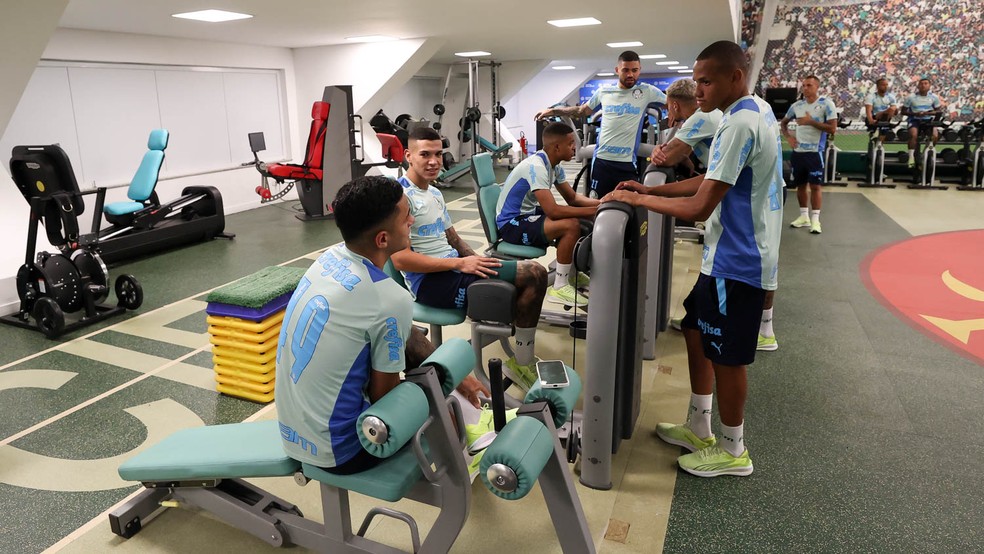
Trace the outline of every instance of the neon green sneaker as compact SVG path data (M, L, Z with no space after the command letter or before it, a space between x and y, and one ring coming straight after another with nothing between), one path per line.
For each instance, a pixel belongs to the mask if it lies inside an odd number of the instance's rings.
M775 336L770 337L766 337L760 334L759 333L758 338L757 346L756 350L763 351L776 351L778 348L778 344Z
M821 226L819 219L811 223L810 233L813 234L821 234L822 231Z
M713 434L709 437L702 439L696 436L691 429L684 424L658 423L656 427L656 433L659 438L667 443L685 448L691 452L695 452L715 445L717 441Z
M681 469L691 474L701 477L715 477L724 475L743 476L750 475L753 471L753 464L746 449L740 456L736 457L721 447L716 445L688 454L678 457L678 464Z
M519 365L514 357L510 357L503 366L503 371L512 381L525 390L529 390L537 380L536 363L539 359L534 356L534 360L528 365Z
M590 283L590 277L583 272L576 272L576 275L572 272L569 282L577 289L585 289L589 287Z
M794 220L790 223L790 227L797 228L808 227L811 223L809 217L804 215L800 215L799 217Z
M678 331L682 331L682 318L671 318L669 322L669 327Z
M571 306L586 307L588 303L588 298L577 292L575 288L568 284L559 289L552 287L548 287L546 300L549 302Z
M484 405L477 423L470 425L465 425L466 441L468 453L474 453L488 447L496 436L493 411L490 405ZM516 418L518 409L505 410L506 424Z
M468 466L470 481L472 484L479 473L481 461L485 451L484 449L474 454Z

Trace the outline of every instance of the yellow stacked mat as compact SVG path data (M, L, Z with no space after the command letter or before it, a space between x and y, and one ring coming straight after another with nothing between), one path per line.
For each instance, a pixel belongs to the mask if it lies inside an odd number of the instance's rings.
M275 384L275 366L277 343L285 310L281 310L258 322L233 317L207 316L208 330L213 348L213 359L218 391L225 394L265 403L273 401Z

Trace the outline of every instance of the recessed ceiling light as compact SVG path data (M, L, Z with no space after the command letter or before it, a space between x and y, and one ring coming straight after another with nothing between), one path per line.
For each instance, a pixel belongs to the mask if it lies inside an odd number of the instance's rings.
M221 22L244 19L252 18L252 15L213 9L175 14L171 16L177 18L189 19L208 22Z
M395 37L383 35L368 35L364 36L345 37L345 41L365 43L374 42L381 42L397 40Z
M677 66L669 66L668 69L673 70L687 69L689 67L685 66L679 65Z
M680 62L673 60L675 61L666 61L656 62L656 65L679 65Z
M626 42L619 42L607 43L607 46L613 48L617 48L638 47L643 46L643 43L638 41L630 41Z
M639 55L640 59L661 59L666 58L666 55L660 54L648 54L646 55Z
M587 17L585 18L578 18L554 20L548 20L547 23L556 27L571 27L593 25L601 24L602 22L592 17Z
M552 66L552 69L557 70L572 70L576 68L575 66L569 65L561 65L557 66Z
M688 69L686 70L679 70L676 72L681 73L693 73L693 71L692 69Z
M595 74L600 77L608 77L615 76L615 74L611 72L603 72Z
M465 52L459 52L455 53L456 56L463 57L471 57L488 56L492 54L490 52L480 51L469 51Z

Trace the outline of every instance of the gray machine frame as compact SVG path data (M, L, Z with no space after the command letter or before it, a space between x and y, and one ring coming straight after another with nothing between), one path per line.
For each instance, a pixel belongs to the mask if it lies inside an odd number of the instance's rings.
M227 524L245 531L275 547L297 545L322 553L364 553L391 554L405 551L367 539L364 535L377 514L408 523L414 552L443 554L450 551L468 518L471 501L471 481L461 452L464 438L454 427L448 407L455 400L445 398L437 372L433 367L426 366L405 373L408 381L420 384L428 399L430 418L414 439L413 449L424 476L404 497L441 509L437 518L421 544L417 524L412 516L391 508L377 507L369 511L358 530L353 533L348 490L320 482L324 523L306 519L297 506L241 479L215 479L186 482L144 482L146 490L109 514L112 531L121 537L130 538L168 505L183 504L205 510ZM523 406L522 415L539 420L554 437L554 452L537 479L563 552L572 554L595 553L595 547L559 442L549 407L544 402ZM293 476L301 487L311 480L299 470ZM428 456L420 444L421 436L426 439ZM431 466L432 459L438 466L435 471Z

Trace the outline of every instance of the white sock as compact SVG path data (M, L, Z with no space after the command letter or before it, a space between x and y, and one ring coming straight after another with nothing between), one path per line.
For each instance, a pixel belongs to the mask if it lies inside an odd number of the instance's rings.
M474 407L469 400L456 390L452 390L451 396L454 396L458 401L461 407L463 422L466 425L473 425L478 423L481 415L481 409Z
M721 428L722 430L719 444L727 451L736 457L740 456L746 449L743 440L743 423L737 426L732 427L722 424Z
M711 421L713 394L701 395L692 393L691 396L690 408L687 420L687 425L696 436L703 439L711 436Z
M762 315L759 334L764 337L774 337L773 322L773 307L766 310L763 310Z
M572 266L572 264L565 264L557 263L555 269L555 276L554 289L560 289L569 284L568 281Z
M521 328L517 327L515 335L515 354L516 360L519 365L528 365L534 361L534 350L536 327L530 328Z
M915 159L915 150L911 149L909 150L908 151L909 155L909 159L910 161Z
M821 210L811 210L810 213L810 218L812 223L815 223L819 221L820 211Z
M800 210L800 216L804 218L808 217L809 212L809 208L805 207L801 207Z

